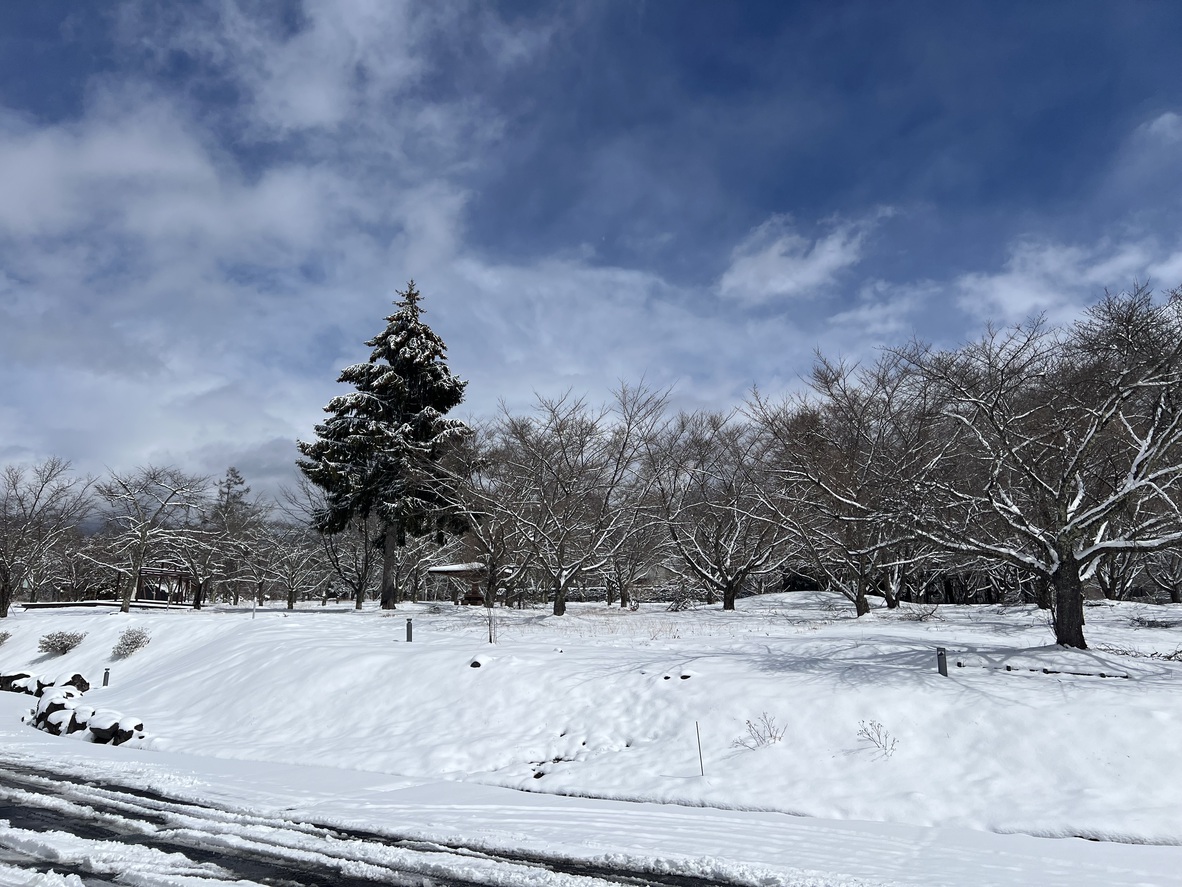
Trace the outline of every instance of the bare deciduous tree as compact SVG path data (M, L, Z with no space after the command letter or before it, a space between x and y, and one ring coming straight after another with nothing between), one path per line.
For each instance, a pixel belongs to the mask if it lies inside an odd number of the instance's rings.
M89 479L72 476L69 463L59 458L51 458L31 467L16 465L6 466L0 476L0 618L7 617L13 599L35 570L47 560L52 549L85 515L91 507Z
M375 516L358 516L351 519L338 533L317 532L324 557L332 574L332 579L348 590L356 609L362 609L366 595L375 588L380 577L381 553L378 547L384 537L383 528ZM280 508L288 517L315 527L312 516L322 513L324 492L302 477L295 488L282 490Z
M721 595L723 610L734 610L737 593L754 576L778 570L792 552L787 546L791 536L760 490L766 481L760 450L764 441L756 428L733 416L715 413L680 414L651 449L654 483L675 556L669 568L685 579L704 584L709 596Z
M467 562L479 564L483 571L483 596L486 607L492 607L506 589L516 587L531 567L532 553L518 511L528 501L530 480L526 472L519 470L525 460L511 458L512 447L507 438L508 421L502 420L476 424L469 435L455 447L441 463L441 495L449 504L449 508L468 527L462 539Z
M506 466L520 500L514 504L521 536L529 550L533 566L542 575L552 594L554 615L564 615L568 590L583 577L602 569L613 550L628 538L628 530L647 518L623 494L637 490L630 482L637 476L645 443L662 420L665 397L646 389L621 386L612 405L596 409L569 395L556 399L539 399L537 416L525 418L504 417L502 431Z
M1182 603L1182 551L1175 548L1156 552L1146 560L1146 573L1156 588L1168 595L1171 602L1175 604Z
M922 472L923 441L931 433L931 405L929 393L900 358L888 355L866 367L817 359L812 376L813 396L774 405L755 394L747 407L771 442L767 449L769 482L761 490L783 523L793 531L808 569L830 590L838 592L852 602L859 617L869 612L868 593L880 594L891 608L932 556L931 545L916 538L900 515L927 505L907 498L905 493Z
M1055 330L1038 321L1003 331L991 330L979 341L954 352L920 351L912 359L915 370L941 393L949 445L934 453L923 491L944 506L916 523L918 532L948 549L1006 560L1042 577L1054 591L1054 635L1060 644L1084 649L1083 583L1106 557L1161 549L1182 540L1178 503L1182 466L1182 306L1177 290L1165 304L1155 303L1145 287L1136 287L1132 293L1106 297L1070 330Z
M122 577L121 611L128 612L142 571L151 561L152 557L175 545L183 532L183 525L205 496L208 486L208 478L187 475L175 468L148 465L126 473L112 473L109 478L95 486L96 493L105 505L108 536L107 550L111 560L106 565L118 571Z

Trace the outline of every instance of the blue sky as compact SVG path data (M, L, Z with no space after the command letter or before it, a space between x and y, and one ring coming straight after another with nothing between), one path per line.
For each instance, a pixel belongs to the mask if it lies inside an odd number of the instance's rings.
M470 381L464 415L478 416L570 389L599 400L621 379L672 387L678 406L729 408L755 384L769 394L797 389L816 349L857 359L914 336L950 345L1039 311L1066 321L1104 291L1147 279L1162 289L1182 284L1182 10L1177 3L651 2L411 4L345 1L316 3L0 4L0 463L62 455L89 472L161 461L216 475L233 463L262 488L291 478L295 438L309 436L342 366L367 356L362 343L379 329L395 289L413 276L424 293L428 320L448 343L453 368Z

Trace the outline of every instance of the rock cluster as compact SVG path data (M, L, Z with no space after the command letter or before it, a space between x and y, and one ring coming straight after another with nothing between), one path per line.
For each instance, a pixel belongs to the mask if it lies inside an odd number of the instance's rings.
M127 717L116 711L94 708L84 704L82 698L84 692L90 689L90 684L82 675L75 673L50 680L24 672L10 675L0 675L0 690L26 693L38 698L37 706L24 718L24 722L54 735L67 735L86 731L85 739L97 743L119 745L133 738L143 738L144 725L139 719Z

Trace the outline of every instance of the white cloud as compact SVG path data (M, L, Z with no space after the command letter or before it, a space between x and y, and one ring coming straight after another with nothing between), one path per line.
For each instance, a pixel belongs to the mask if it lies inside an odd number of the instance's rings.
M855 303L849 308L831 315L826 322L836 331L844 330L848 334L855 334L868 344L900 344L915 333L921 311L935 301L941 288L930 280L901 285L873 279L859 289Z
M1106 239L1089 244L1066 244L1034 239L1024 239L1013 245L1002 270L995 272L979 272L962 275L953 282L959 305L968 313L981 319L1010 323L1043 313L1053 322L1064 322L1076 317L1085 306L1095 301L1105 290L1120 291L1129 288L1136 281L1151 281L1154 285L1169 287L1177 284L1168 277L1182 271L1182 253L1178 242L1166 248L1154 238L1144 238L1116 242Z
M1182 143L1182 115L1171 111L1163 113L1138 129L1138 135L1144 135L1158 140L1163 143L1176 145Z
M236 109L242 122L259 137L270 138L304 130L330 130L345 124L353 127L415 80L424 69L418 43L447 10L418 9L403 0L358 0L346 4L312 0L286 11L301 18L297 29L228 0L200 5L189 4L161 17L142 15L136 7L124 10L122 25L125 38L154 49L163 61L174 50L194 56L232 81L243 96Z
M1150 282L1161 288L1172 289L1182 286L1182 246L1170 254L1159 257L1148 266L1148 277Z
M789 217L777 214L755 228L733 251L730 265L718 281L718 291L722 296L750 303L764 302L781 297L805 297L821 295L820 291L833 285L841 272L861 262L866 237L875 223L890 212L881 211L860 221L836 223L828 235L814 239L803 236L795 230Z
M1156 289L1169 289L1182 283L1182 179L1178 159L1182 136L1182 116L1170 110L1143 122L1124 137L1095 193L1088 196L1090 213L1109 217L1105 236L1071 241L1034 236L1019 238L1012 243L1003 267L961 275L952 282L959 305L974 318L1010 323L1041 313L1054 323L1071 320L1106 291L1124 291L1137 282L1150 284Z
M1182 144L1182 115L1171 111L1160 114L1142 123L1126 136L1112 158L1102 180L1098 186L1095 201L1101 211L1107 211L1116 221L1130 216L1142 225L1163 223L1160 215L1151 222L1141 218L1145 213L1158 214L1163 211L1176 222L1182 207L1182 166L1178 163Z
M0 388L13 393L0 407L0 458L61 454L94 472L153 459L217 474L232 460L270 480L292 470L291 442L311 431L343 365L368 356L363 342L379 329L394 290L413 275L425 292L428 320L449 344L453 368L471 380L466 411L489 413L501 398L522 409L536 390L553 395L570 387L598 398L621 379L676 386L676 403L687 407L732 405L756 382L769 393L796 386L816 347L857 358L930 317L936 285L858 279L870 258L870 236L887 211L823 223L815 236L775 215L743 238L717 281L674 283L651 270L606 266L592 251L568 248L536 261L511 261L474 250L464 229L470 186L502 124L476 97L431 102L414 91L426 68L423 45L447 38L454 7L387 3L311 4L296 34L221 2L207 8L186 4L164 22L127 21L127 39L196 57L244 99L222 109L129 78L95 80L82 116L46 126L0 114ZM1090 248L1024 240L1002 270L961 276L951 289L984 317L1024 315L1033 307L1068 308L1142 274L1182 276L1182 247L1127 238ZM485 36L499 65L512 66L543 50L550 33L512 34L490 18ZM1163 117L1148 127L1170 135L1177 123Z

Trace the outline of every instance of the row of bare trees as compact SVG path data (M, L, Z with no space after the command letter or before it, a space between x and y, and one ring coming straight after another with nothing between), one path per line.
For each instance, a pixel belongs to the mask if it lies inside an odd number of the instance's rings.
M663 396L624 386L610 407L594 408L572 397L540 401L532 416L503 415L477 427L448 463L444 484L454 508L468 521L473 559L488 565L486 599L512 594L530 575L543 578L557 615L563 613L568 588L592 578L622 601L657 570L702 587L732 609L738 593L760 577L803 576L850 599L859 615L869 612L868 595L882 596L891 607L901 600L1030 598L1051 611L1057 642L1083 648L1084 594L1088 582L1113 599L1155 586L1178 602L1182 574L1179 484L1182 479L1182 298L1177 291L1161 301L1141 287L1104 299L1073 325L1056 327L1039 320L1006 329L989 329L980 340L950 351L912 343L862 367L818 358L806 393L773 402L756 392L739 412L667 415Z
M236 603L241 598L281 589L289 603L326 582L322 540L298 517L248 496L251 490L233 467L217 484L172 467L146 466L98 480L76 476L65 461L54 458L33 466L6 466L0 479L0 617L7 616L12 602L19 596L34 602L45 595L72 600L114 596L126 611L148 575L152 593L176 593L166 577L185 577L198 608L213 590Z
M888 602L1033 600L1052 614L1057 642L1082 648L1085 585L1117 599L1155 588L1178 602L1182 579L1179 485L1182 474L1182 298L1177 291L1160 300L1142 287L1105 298L1076 323L1058 327L1039 321L988 332L976 342L948 351L911 343L862 366L818 358L805 392L773 401L757 391L733 413L671 413L665 394L623 384L609 404L598 406L578 397L542 398L528 415L503 412L466 432L413 483L443 504L446 519L426 525L466 528L461 535L407 535L396 547L374 518L357 515L335 534L308 528L324 505L320 489L305 482L268 505L253 498L235 470L217 484L167 468L143 468L90 483L58 461L4 471L0 520L0 615L16 594L52 585L77 593L116 582L126 607L141 569L162 562L181 565L193 577L197 597L281 586L290 600L331 583L360 603L380 583L387 606L422 590L427 567L449 561L481 564L486 603L547 601L560 616L572 591L592 588L624 606L653 585L693 591L730 609L745 591L807 583L844 595L862 616L874 595Z

